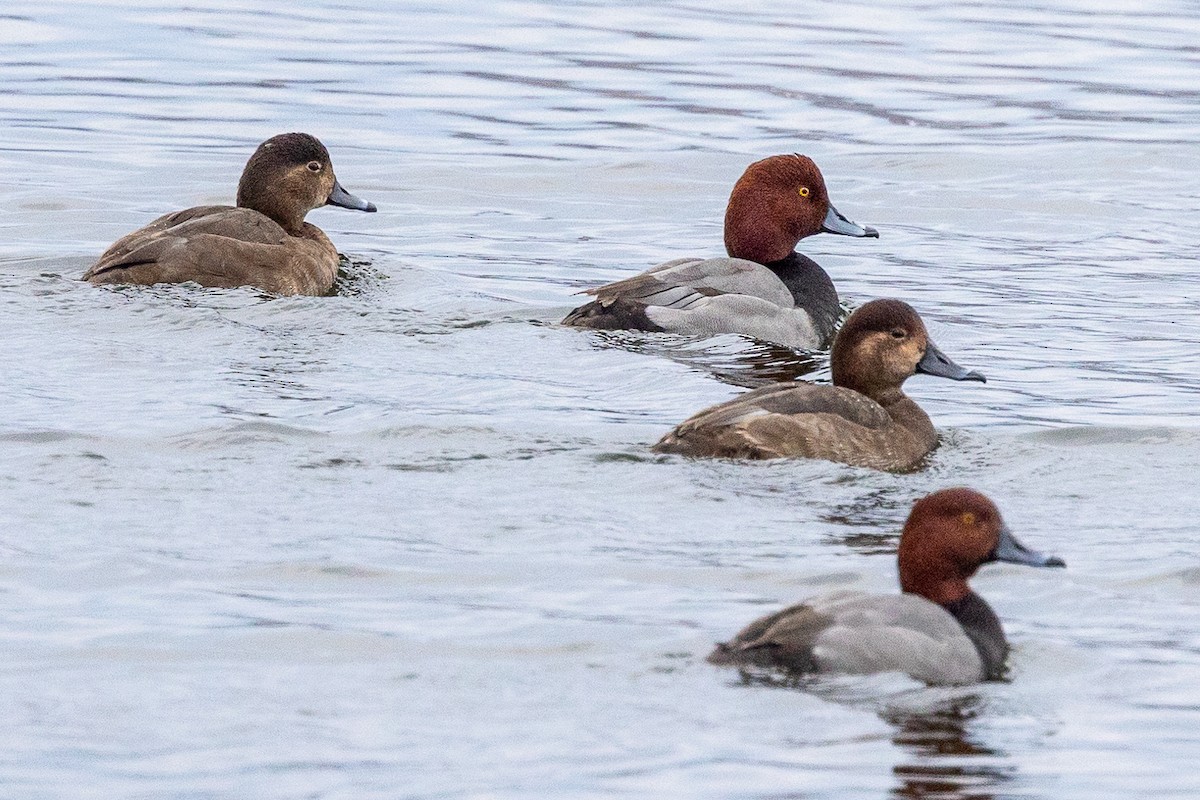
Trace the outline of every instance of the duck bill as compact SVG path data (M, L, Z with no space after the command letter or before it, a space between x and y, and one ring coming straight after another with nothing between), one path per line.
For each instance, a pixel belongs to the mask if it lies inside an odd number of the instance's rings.
M348 192L341 186L340 182L335 181L334 187L327 200L326 204L356 210L367 212L376 212L377 208L374 204L364 200Z
M835 234L859 237L879 238L879 234L874 228L861 226L842 215L831 203L822 225L822 231Z
M1027 548L1015 538L1007 526L1002 526L998 543L992 554L991 560L1028 565L1038 567L1065 567L1065 561L1058 557L1045 555Z
M941 351L933 342L928 342L925 354L917 364L916 371L918 373L947 378L959 381L975 381L986 383L986 379L984 375L976 371L969 371L958 365Z

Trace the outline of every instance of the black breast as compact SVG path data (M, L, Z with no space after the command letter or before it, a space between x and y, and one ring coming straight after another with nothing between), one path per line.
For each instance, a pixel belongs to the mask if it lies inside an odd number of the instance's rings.
M781 260L766 264L784 283L793 297L796 306L807 312L822 342L831 341L840 314L839 297L829 275L812 259L793 251L790 255Z
M997 680L1003 677L1005 669L1005 662L1009 649L1000 621L989 605L979 595L970 592L961 600L942 606L956 618L976 648L982 660L987 680Z

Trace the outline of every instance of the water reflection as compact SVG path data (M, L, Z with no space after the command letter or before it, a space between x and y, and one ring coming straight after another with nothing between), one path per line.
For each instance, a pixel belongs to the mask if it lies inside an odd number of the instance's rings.
M709 373L716 379L728 384L751 389L780 382L794 381L819 370L827 364L828 356L823 353L796 350L772 343L730 334L701 339L670 334L650 334L627 331L592 331L599 343L633 352L665 358Z
M890 792L890 797L911 800L989 800L1006 796L1005 785L1015 781L1017 772L1007 752L987 745L972 731L973 723L983 710L982 698L975 694L961 694L945 699L929 700L929 694L937 689L902 690L896 695L885 687L888 676L880 676L881 683L848 675L850 681L830 680L830 676L802 675L767 669L743 668L739 670L739 685L810 692L835 703L872 708L882 720L894 729L891 739L897 750L897 760L892 769L898 783ZM888 693L881 701L878 692Z
M973 695L957 698L937 708L920 710L888 708L880 711L880 717L896 728L892 741L902 753L902 758L892 769L899 782L890 795L897 798L931 798L989 800L996 796L995 790L1014 778L1014 768L1005 762L1006 753L983 744L971 733L970 724L977 714L980 699Z
M856 496L850 501L831 505L828 511L820 515L821 520L852 529L844 533L825 537L827 541L843 545L863 554L872 555L895 554L903 522L910 510L915 497L890 487L877 489Z
M310 386L305 378L313 372L320 370L326 362L324 358L311 354L305 346L279 342L271 351L258 353L251 357L232 358L228 363L228 378L235 385L244 387L265 400L276 401L333 401L328 393Z

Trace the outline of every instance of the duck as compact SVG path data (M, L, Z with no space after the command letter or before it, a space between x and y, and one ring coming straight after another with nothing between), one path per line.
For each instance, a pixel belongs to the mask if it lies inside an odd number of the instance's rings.
M728 333L739 334L801 350L827 348L841 314L838 294L829 276L815 261L794 251L800 239L823 232L855 237L879 237L877 230L850 221L831 204L823 177L814 160L802 154L774 155L750 164L733 188L724 220L724 239L728 258L682 258L668 261L632 277L584 291L596 298L570 312L561 323L568 326L609 330L634 330L708 336Z
M374 213L376 206L346 191L337 179L326 147L311 134L292 132L271 137L258 146L247 163L238 184L236 206L216 205L194 207L168 214L116 241L86 272L82 279L93 284L150 284L192 282L211 288L249 286L279 295L326 295L332 290L340 260L333 244L321 229L304 221L309 210L327 205Z
M983 494L967 487L942 489L916 501L903 528L897 552L901 595L880 595L854 591L839 591L810 599L754 621L726 643L718 644L706 660L715 665L777 669L795 675L831 673L856 674L899 672L930 685L963 685L1004 678L1009 645L997 615L984 599L970 589L968 581L983 564L1000 561L1039 567L1065 567L1064 560L1028 549L1016 539L993 502Z
M832 386L796 381L777 383L759 388L695 414L668 433L652 448L655 452L700 457L756 459L806 457L895 472L914 470L938 446L938 435L928 415L901 390L905 380L918 373L962 381L986 382L985 376L957 365L931 341L921 318L912 306L895 298L870 300L852 313L838 333L831 352Z

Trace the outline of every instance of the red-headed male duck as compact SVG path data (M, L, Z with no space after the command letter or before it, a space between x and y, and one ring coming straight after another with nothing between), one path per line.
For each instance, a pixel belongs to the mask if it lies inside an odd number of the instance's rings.
M1026 549L1009 531L995 505L986 496L965 487L938 491L916 502L902 531L897 557L902 595L877 595L847 590L817 597L754 621L727 643L718 645L707 659L713 664L780 668L796 673L852 673L902 672L925 683L939 685L966 684L1003 677L1009 647L1000 622L990 606L966 582L982 564L1003 561L1041 567L1065 567L1063 560Z
M751 164L735 185L726 208L724 240L729 258L684 258L663 263L639 275L586 291L597 298L567 315L562 324L595 329L621 329L705 335L736 333L798 349L825 348L832 337L840 312L838 295L829 277L816 262L794 251L800 239L822 232L858 237L879 237L874 229L857 225L839 213L830 202L821 172L810 158L797 154L772 156Z
M931 343L921 318L911 306L898 300L872 300L853 312L837 335L831 354L833 387L798 381L765 386L695 414L662 438L653 448L657 452L706 457L747 458L808 457L891 471L913 470L937 444L938 436L928 416L901 388L906 379L916 372L958 380L986 381L982 374L959 367Z
M200 206L166 215L116 241L82 277L94 284L153 284L191 281L207 287L251 286L282 295L322 295L331 291L340 261L336 249L321 229L304 221L308 211L328 204L373 213L377 207L345 191L335 176L327 149L315 137L301 132L277 135L262 143L248 161L237 188L237 206Z

